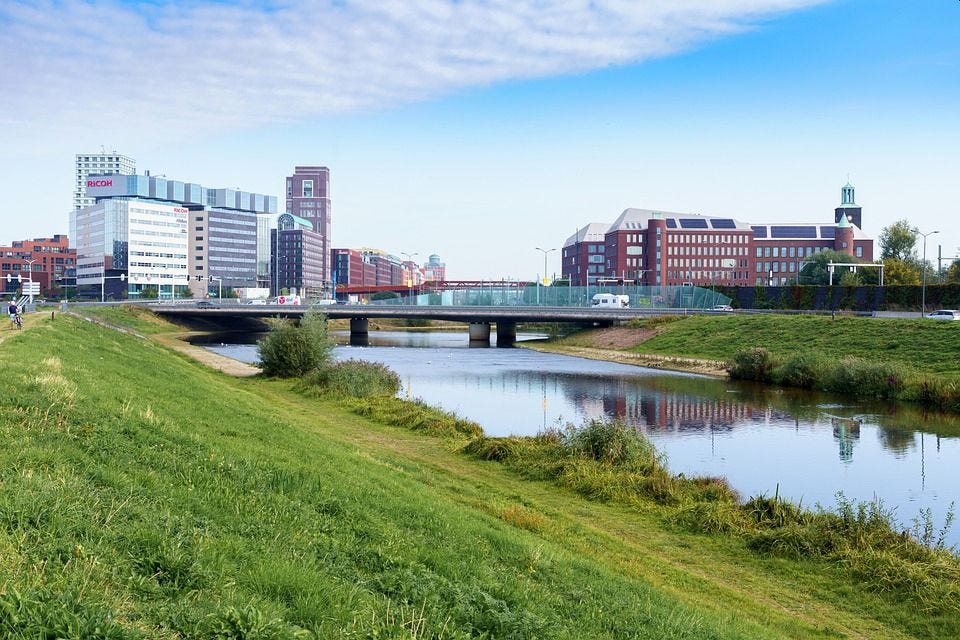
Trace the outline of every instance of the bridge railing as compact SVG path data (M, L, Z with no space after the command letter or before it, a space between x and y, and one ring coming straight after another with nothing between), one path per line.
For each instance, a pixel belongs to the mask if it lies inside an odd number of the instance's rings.
M421 293L416 291L393 298L368 301L373 305L463 306L513 306L590 307L594 294L605 293L628 296L630 308L671 308L708 309L716 305L728 305L731 299L715 290L692 286L592 286L588 287L546 286L508 287L493 284L489 286L461 289L437 290Z

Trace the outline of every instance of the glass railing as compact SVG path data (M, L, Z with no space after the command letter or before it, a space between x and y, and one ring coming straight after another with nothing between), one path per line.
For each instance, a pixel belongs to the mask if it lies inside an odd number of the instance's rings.
M626 295L630 308L709 309L718 305L728 305L731 299L717 291L707 288L691 286L601 286L579 287L555 286L528 286L524 287L492 285L474 288L422 291L414 289L409 294L398 294L399 297L368 301L372 305L464 306L539 306L562 307L590 307L597 294Z

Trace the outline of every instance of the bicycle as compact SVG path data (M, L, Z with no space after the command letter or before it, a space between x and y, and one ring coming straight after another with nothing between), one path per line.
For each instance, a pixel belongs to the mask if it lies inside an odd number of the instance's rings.
M22 321L22 316L18 313L17 313L14 318L14 322L16 330L17 329L22 329L23 322Z

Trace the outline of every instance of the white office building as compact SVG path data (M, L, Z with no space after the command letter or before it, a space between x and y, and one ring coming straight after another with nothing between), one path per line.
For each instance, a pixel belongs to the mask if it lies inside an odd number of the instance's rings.
M273 219L277 213L277 197L230 189L207 189L196 183L188 183L147 175L91 175L87 182L87 193L96 200L94 205L70 212L71 244L77 251L77 292L88 297L96 294L109 299L146 297L173 298L189 294L197 298L207 296L209 286L219 293L224 288L245 288L257 286L258 278L258 234L261 216Z
M76 154L74 202L73 210L78 210L94 204L95 199L87 195L87 182L90 175L114 174L131 175L136 173L135 160L113 151L108 153L90 154Z

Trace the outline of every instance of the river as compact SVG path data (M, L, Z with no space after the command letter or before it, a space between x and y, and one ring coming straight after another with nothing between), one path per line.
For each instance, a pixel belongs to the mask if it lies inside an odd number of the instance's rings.
M939 529L953 503L960 503L960 416L926 413L902 405L869 403L805 392L779 390L693 375L545 353L519 348L470 348L464 332L371 332L369 346L337 345L334 357L382 362L398 373L403 381L402 397L421 399L481 424L488 435L531 435L545 429L602 417L617 417L643 431L664 455L673 473L725 476L743 496L778 493L805 506L834 507L837 492L859 501L878 499L908 529L924 508L930 510ZM253 344L214 344L207 347L241 361L257 362ZM947 544L960 546L958 526L947 531ZM519 341L538 337L520 334ZM335 337L347 343L346 334Z

